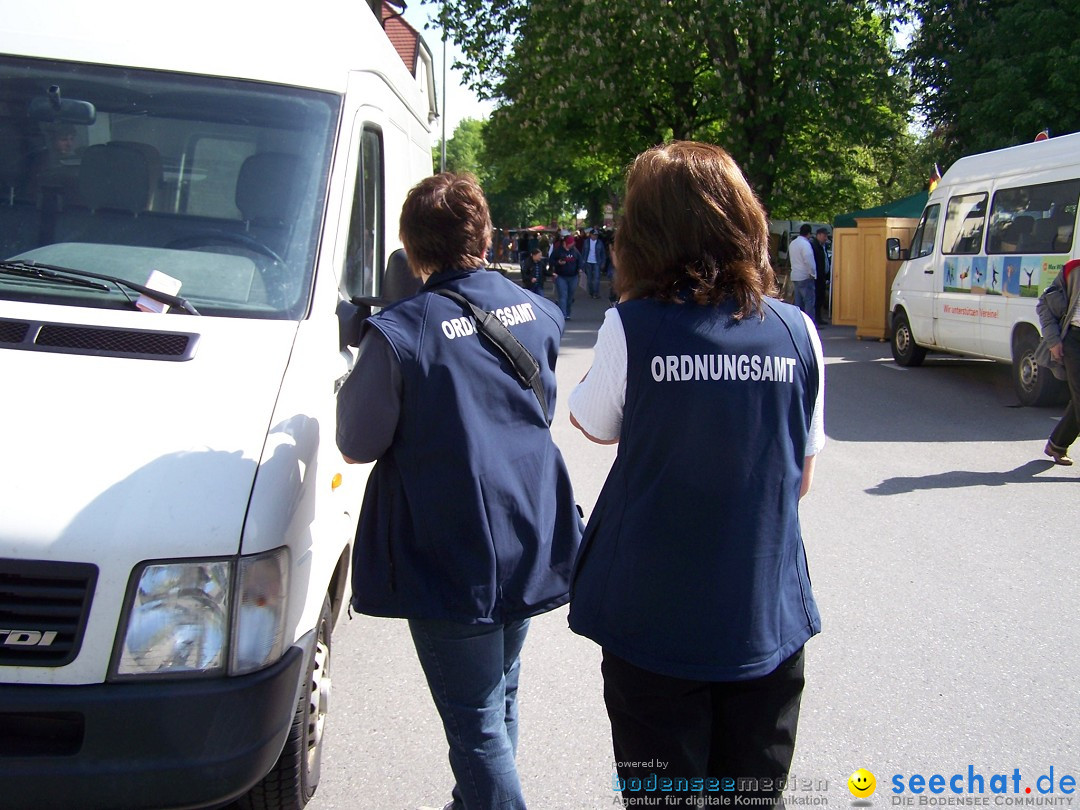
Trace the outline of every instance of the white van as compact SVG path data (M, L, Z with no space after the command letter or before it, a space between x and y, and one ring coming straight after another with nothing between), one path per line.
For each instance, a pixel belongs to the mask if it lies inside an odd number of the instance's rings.
M347 468L335 446L334 396L354 357L342 336L355 325L351 297L378 295L383 269L398 247L396 217L408 188L431 171L430 131L435 114L430 54L417 35L400 56L380 24L390 5L340 0L261 4L195 1L177 5L0 1L0 785L0 805L9 810L206 807L242 798L242 807L302 808L316 787L329 694L330 630L345 600L350 549L367 468Z
M1069 259L1080 255L1076 226L1078 197L1080 193L1080 134L1073 134L959 159L951 166L930 195L909 249L902 250L897 239L886 240L889 260L904 260L891 289L892 353L898 365L919 365L929 349L1012 363L1015 392L1023 405L1049 404L1061 399L1065 386L1033 361L1040 335L1035 302Z

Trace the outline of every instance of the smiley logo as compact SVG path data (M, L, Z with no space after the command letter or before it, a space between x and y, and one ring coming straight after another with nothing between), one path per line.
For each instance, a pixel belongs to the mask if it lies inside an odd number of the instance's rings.
M848 780L848 786L852 795L858 798L865 798L870 796L875 792L876 786L876 781L874 775L869 771L864 768L860 768L851 774Z

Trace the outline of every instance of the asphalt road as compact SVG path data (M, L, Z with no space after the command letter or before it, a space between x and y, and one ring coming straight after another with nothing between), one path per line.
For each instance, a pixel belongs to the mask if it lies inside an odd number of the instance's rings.
M824 632L807 644L807 683L792 774L799 789L791 794L849 807L848 776L862 766L875 773L879 791L862 805L891 806L894 776L924 775L983 774L992 807L991 776L1019 774L1019 798L1039 796L1037 779L1053 767L1057 798L1064 774L1080 778L1080 689L1078 505L1080 468L1054 467L1041 451L1059 410L1017 408L1005 365L931 355L920 369L901 369L892 364L887 343L856 341L853 328L827 327L821 331L827 362L826 431L830 440L819 458L813 491L802 502L801 517ZM340 620L334 635L334 689L322 781L310 810L408 810L424 806L442 808L452 784L442 732L403 622L356 616ZM534 620L523 655L519 768L529 806L535 810L589 810L613 806L610 737L603 705L598 648L567 630L564 608ZM593 302L579 293L559 362L560 397L553 432L566 457L579 501L589 514L616 450L588 443L567 421L566 395L587 369L606 301Z

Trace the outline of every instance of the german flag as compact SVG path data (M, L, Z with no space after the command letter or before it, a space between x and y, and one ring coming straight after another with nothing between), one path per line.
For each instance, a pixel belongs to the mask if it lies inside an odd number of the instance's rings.
M937 163L933 164L933 170L929 179L928 189L932 193L941 179L941 173Z

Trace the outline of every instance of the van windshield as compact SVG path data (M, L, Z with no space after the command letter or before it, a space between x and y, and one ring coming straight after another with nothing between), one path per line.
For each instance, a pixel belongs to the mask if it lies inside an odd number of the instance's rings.
M14 259L106 274L145 285L153 270L180 281L179 292L205 315L287 319L303 318L309 299L339 99L334 94L248 82L0 56L0 260ZM0 298L96 307L130 307L129 302L114 289L48 283L15 275L0 275Z

